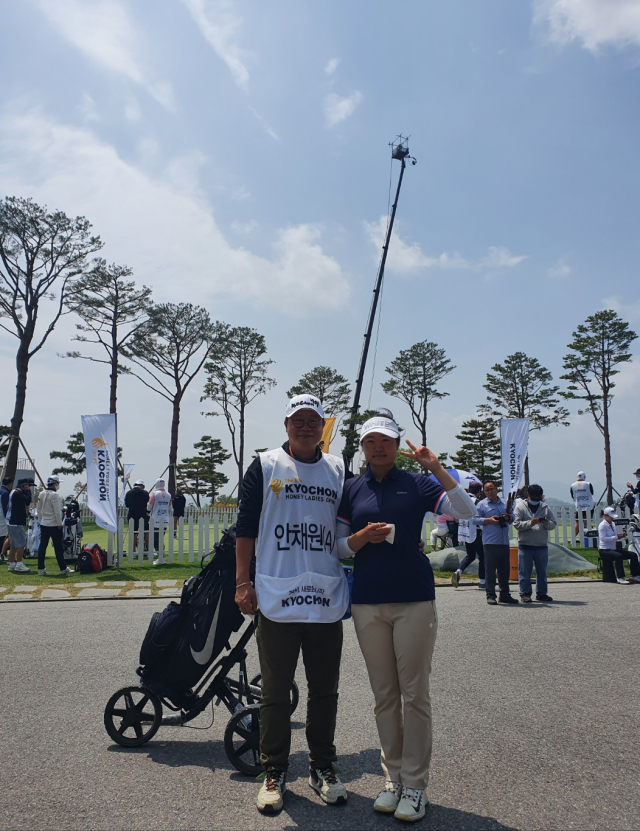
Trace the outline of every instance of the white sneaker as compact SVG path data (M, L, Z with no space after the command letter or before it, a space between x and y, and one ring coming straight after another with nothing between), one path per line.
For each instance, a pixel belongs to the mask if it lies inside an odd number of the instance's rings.
M379 794L374 803L374 810L383 813L394 813L396 810L400 801L402 787L400 783L391 781L386 781L384 789Z
M347 792L345 787L337 775L332 765L328 765L322 769L316 768L310 768L309 786L315 790L324 802L328 804L339 805L345 804L347 800Z
M73 573L72 570L68 567L67 566L64 570L60 571L60 576L65 577L69 576Z
M460 568L453 573L451 577L451 581L452 585L456 588L458 587L461 575L461 573Z
M24 565L25 564L21 561L16 563L13 569L9 569L15 572L26 573L30 572L30 568Z
M278 770L266 770L263 784L259 792L256 804L258 810L262 813L277 813L283 808L283 797L286 790L286 772Z
M14 561L15 562L10 562L8 566L8 571L13 571L15 570L16 562Z
M47 573L46 569L40 569L39 568L38 573L40 576L46 576L47 574Z
M624 578L617 578L617 583L622 584L629 584L629 580L628 580Z
M631 583L633 583L640 584L640 576L636 575L631 575L629 581Z
M429 805L424 789L417 789L407 788L403 786L402 791L401 798L394 814L394 818L404 821L412 822L423 818Z

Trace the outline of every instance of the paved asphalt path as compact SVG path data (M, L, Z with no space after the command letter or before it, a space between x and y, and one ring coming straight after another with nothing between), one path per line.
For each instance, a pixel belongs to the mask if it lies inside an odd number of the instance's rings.
M346 624L337 742L342 776L350 792L347 807L325 807L307 785L303 722L295 720L289 791L285 810L277 817L261 817L253 805L259 785L234 771L225 755L221 740L228 715L219 707L212 730L162 727L152 742L137 750L114 747L103 729L102 716L107 698L121 686L134 682L137 654L151 614L165 605L163 599L4 604L0 610L0 748L1 768L0 829L386 829L402 827L392 818L373 814L372 801L382 784L370 689L351 623ZM638 717L638 631L640 587L599 584L553 585L554 604L490 608L477 588L438 591L439 632L432 677L435 737L430 788L431 813L418 827L433 829L637 829L640 825L640 721ZM293 718L303 719L304 703ZM250 643L255 666L255 642Z

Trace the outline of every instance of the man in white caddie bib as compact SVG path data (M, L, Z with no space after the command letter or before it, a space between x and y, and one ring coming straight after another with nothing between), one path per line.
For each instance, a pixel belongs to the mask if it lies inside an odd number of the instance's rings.
M590 529L588 517L590 511L592 516L595 505L593 497L593 487L591 483L587 481L585 471L579 471L577 475L577 481L571 485L570 490L571 496L574 501L576 512L575 532L576 536L580 533L580 525L581 523L583 532ZM582 523L579 522L581 517Z
M334 745L342 639L342 620L349 603L348 585L335 546L336 517L346 473L341 458L322 453L319 447L324 425L324 412L319 398L306 394L293 397L285 410L285 428L289 439L282 447L259 454L244 475L237 525L237 584L236 601L244 614L257 614L257 638L262 678L260 718L260 759L267 772L256 803L262 813L277 813L283 806L291 739L290 691L301 651L309 690L306 728L310 766L309 784L327 804L345 804L348 794L335 772L336 750ZM255 552L255 588L251 580L250 567Z
M159 541L160 533L164 534L165 529L169 526L171 514L170 510L172 497L166 489L164 479L157 479L155 489L150 495L148 504L150 512L150 516L154 521L154 550L159 551Z

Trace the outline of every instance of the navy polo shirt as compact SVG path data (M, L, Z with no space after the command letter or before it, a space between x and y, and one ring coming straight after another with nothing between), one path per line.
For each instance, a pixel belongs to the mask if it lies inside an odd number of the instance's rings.
M433 572L428 558L418 549L425 514L430 511L436 511L445 494L441 485L434 477L400 470L395 466L382 481L378 482L369 470L361 476L346 481L337 519L350 523L352 533L359 531L371 522L383 522L396 525L394 543L368 543L354 555L354 575L352 604L374 604L431 601L435 599L435 586Z

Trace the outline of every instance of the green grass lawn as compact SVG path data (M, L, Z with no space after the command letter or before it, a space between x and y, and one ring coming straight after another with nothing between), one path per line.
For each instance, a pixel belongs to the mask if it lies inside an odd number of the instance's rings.
M177 586L201 569L199 562L166 564L154 567L146 558L141 566L136 559L133 566L128 565L126 554L124 565L120 568L113 567L97 574L83 574L76 572L65 578L59 577L59 571L51 545L47 552L45 563L48 574L42 577L38 574L36 559L28 558L24 563L32 570L27 574L9 572L6 565L0 566L0 585L10 590L20 585L33 585L42 588L82 582L96 582L100 584L114 580L130 582L137 581L152 581L160 579L174 579L178 581ZM595 566L590 570L548 576L556 576L601 578L596 569L598 557L597 549L578 548L574 550ZM94 525L85 524L83 540L83 545L96 542L105 549L107 544L107 532ZM436 578L446 582L450 582L451 572L434 571ZM173 556L177 558L177 546ZM154 595L158 589L152 587Z

